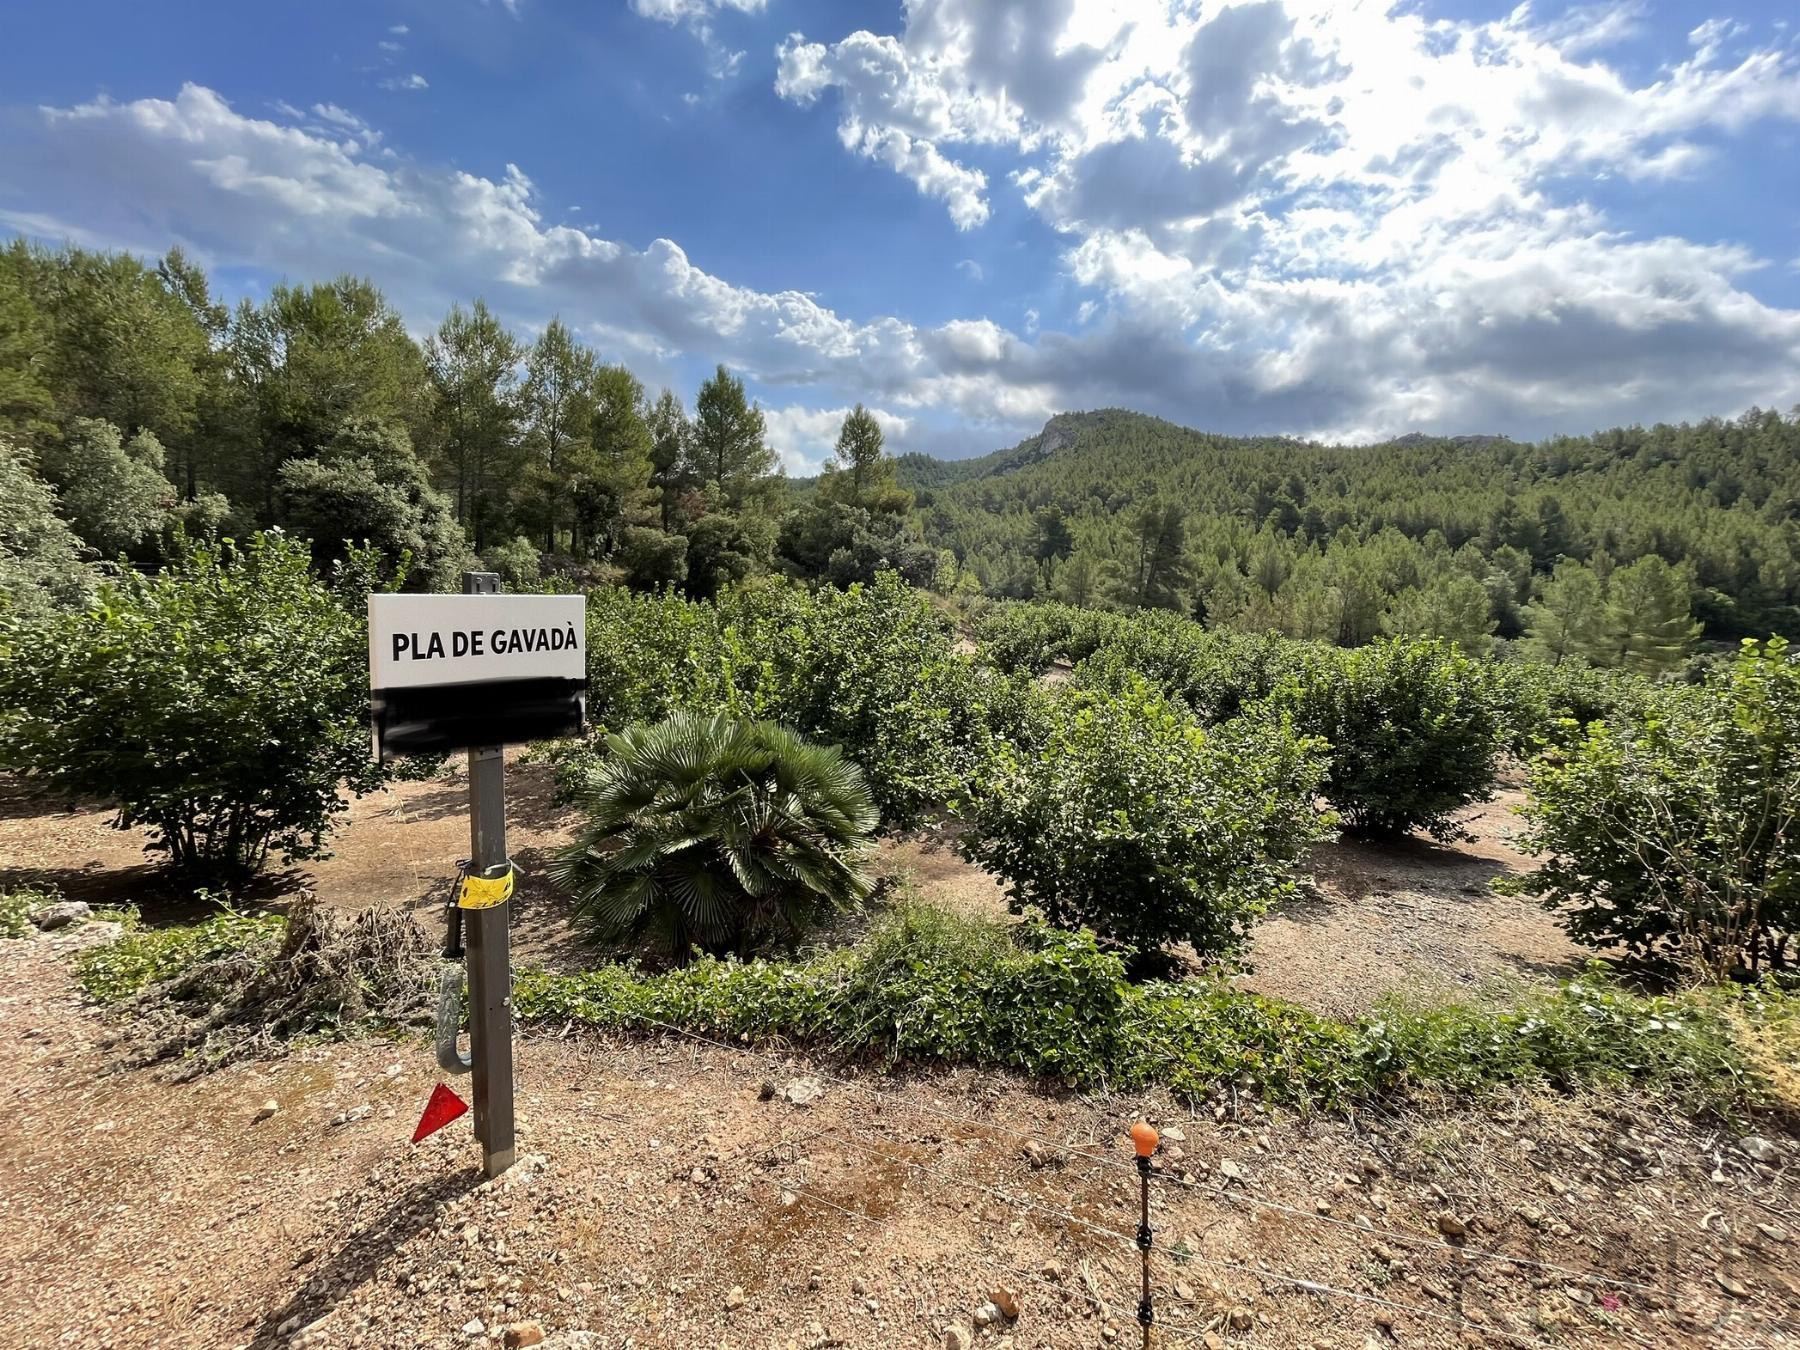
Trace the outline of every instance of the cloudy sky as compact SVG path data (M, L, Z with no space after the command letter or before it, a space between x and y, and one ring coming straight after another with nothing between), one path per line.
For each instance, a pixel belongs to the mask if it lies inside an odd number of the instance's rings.
M155 5L61 0L14 10L0 52L0 230L157 253L176 241L209 264L231 296L349 271L377 280L421 335L457 300L481 295L525 335L558 313L607 357L685 395L720 360L747 375L791 471L817 463L852 402L877 408L894 447L973 455L1016 441L1057 410L1128 405L1206 429L1361 439L1411 430L1532 435L1800 404L1800 37L1787 4L1604 3L1564 5L1054 0L308 0Z

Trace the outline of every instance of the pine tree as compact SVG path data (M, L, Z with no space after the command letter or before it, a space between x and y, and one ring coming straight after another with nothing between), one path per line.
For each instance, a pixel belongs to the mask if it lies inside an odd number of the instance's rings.
M1524 650L1533 657L1556 664L1569 660L1608 664L1611 653L1607 635L1607 614L1600 580L1590 568L1571 560L1558 563L1551 577L1542 583L1537 600L1524 607Z
M713 377L702 385L696 401L694 437L696 463L705 485L713 489L727 507L740 506L748 490L773 471L777 458L764 442L765 426L762 411L747 401L743 381L732 376L721 364Z
M862 505L875 488L891 477L891 467L884 456L882 432L875 418L859 402L844 421L835 449L839 470L847 479L849 505Z
M1702 627L1691 619L1691 583L1684 570L1674 568L1658 555L1648 555L1614 572L1610 580L1607 611L1612 635L1622 665L1635 672L1652 675L1668 673L1685 659Z
M576 340L559 318L553 318L530 351L521 393L531 471L524 490L527 510L539 526L542 548L547 555L556 553L569 480L586 465L591 447L592 386L597 364L594 354Z
M1032 514L1033 532L1032 554L1041 564L1068 558L1074 549L1074 540L1062 510L1054 505L1046 505Z
M694 460L693 426L677 396L666 387L646 416L651 442L652 484L660 493L660 523L665 530L671 525L674 508L682 493L697 485L698 481Z
M467 529L478 552L486 547L491 530L500 524L502 491L516 469L519 410L516 383L523 347L478 298L468 312L456 304L425 346L426 363L436 395L425 446L427 460L450 490L457 519Z

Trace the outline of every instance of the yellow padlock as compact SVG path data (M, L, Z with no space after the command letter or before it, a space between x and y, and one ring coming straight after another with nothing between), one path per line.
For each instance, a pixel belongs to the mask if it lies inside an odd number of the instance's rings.
M506 903L512 896L514 888L514 870L510 860L487 870L494 875L479 876L472 873L464 876L457 902L458 907L464 909L487 909Z

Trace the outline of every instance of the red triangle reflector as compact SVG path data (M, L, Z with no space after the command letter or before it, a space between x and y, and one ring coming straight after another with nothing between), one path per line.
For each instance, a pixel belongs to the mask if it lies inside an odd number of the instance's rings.
M442 1082L435 1086L412 1138L415 1144L466 1113L469 1107L456 1093Z

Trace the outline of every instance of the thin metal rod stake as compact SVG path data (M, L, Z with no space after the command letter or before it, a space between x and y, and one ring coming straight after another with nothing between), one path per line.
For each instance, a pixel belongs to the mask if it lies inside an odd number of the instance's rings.
M1137 1232L1137 1242L1142 1258L1142 1275L1141 1298L1137 1313L1142 1332L1142 1346L1146 1350L1150 1347L1154 1315L1151 1290L1151 1254L1153 1235L1149 1220L1149 1186L1151 1170L1149 1156L1140 1155L1136 1159L1140 1180L1140 1222Z

